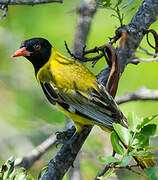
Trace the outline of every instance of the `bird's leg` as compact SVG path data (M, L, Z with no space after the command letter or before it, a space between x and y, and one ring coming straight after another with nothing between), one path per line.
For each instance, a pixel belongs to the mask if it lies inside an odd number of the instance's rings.
M64 144L68 142L72 137L74 135L75 131L76 130L74 126L72 126L72 127L66 130L61 131L57 131L56 133L57 143L56 141L56 146L60 144Z
M78 137L80 133L76 131L75 131L71 138L65 143L69 144L73 144Z
M75 143L78 138L80 134L78 131L75 131L71 138L65 143L70 146L71 152L74 154L78 153L77 152L75 148L74 144L77 144Z
M80 133L76 131L74 133L74 129L71 128L71 129L66 130L68 131L64 131L56 132L57 141L56 144L57 147L59 144L64 144L70 146L71 152L74 154L76 154L76 150L74 146L74 144Z

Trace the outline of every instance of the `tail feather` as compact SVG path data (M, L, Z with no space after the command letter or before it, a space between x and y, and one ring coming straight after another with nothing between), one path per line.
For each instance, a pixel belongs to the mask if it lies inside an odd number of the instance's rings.
M148 168L150 168L156 166L156 164L152 158L148 156L136 156L138 157L134 156L133 158L139 166L139 167L143 169Z

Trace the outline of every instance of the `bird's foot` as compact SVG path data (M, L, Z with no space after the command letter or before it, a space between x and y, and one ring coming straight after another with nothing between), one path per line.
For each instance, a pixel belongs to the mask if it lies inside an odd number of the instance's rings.
M75 131L75 129L73 128L70 129L62 131L58 131L55 133L56 135L57 140L56 145L57 146L60 144L64 144L68 142L72 137Z
M57 131L56 134L57 141L56 142L56 148L59 144L63 144L70 147L71 151L72 154L76 154L78 153L77 149L78 149L76 146L77 143L75 143L78 138L79 134L73 126L72 128L67 130L61 131Z
M73 131L69 129L68 131L62 131L56 132L57 142L56 141L56 146L60 145L58 144L63 144L69 147L70 147L71 151L72 154L76 154L78 153L76 149L79 149L77 148L76 147L76 142L75 144L77 137L78 139L79 134L80 133L76 131L76 132Z

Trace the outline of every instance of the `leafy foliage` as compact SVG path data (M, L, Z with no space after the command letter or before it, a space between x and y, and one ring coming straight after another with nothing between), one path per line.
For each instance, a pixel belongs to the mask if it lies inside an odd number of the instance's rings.
M95 0L99 7L109 9L115 12L115 14L112 14L112 16L117 18L120 22L120 26L122 27L123 26L123 22L125 14L122 12L121 11L130 5L131 5L134 0L129 0L126 2L122 4L123 0L116 0L115 4L112 0ZM130 10L127 11L131 11L134 9L132 8L130 8Z
M106 160L103 160L102 157L99 157L99 161L107 165L113 165L110 172L109 169L108 172L108 177L111 171L113 175L114 171L114 167L117 168L126 167L130 167L129 163L131 162L132 156L137 156L141 157L141 156L145 157L154 158L154 154L151 153L146 150L153 149L158 149L158 146L149 146L149 142L151 137L155 135L156 129L156 124L150 122L154 119L158 118L158 114L150 117L142 118L135 117L134 115L130 114L128 117L129 129L124 128L124 127L119 124L114 123L113 126L115 131L111 133L111 142L113 149L115 153L121 155L121 159L117 158L113 156L109 156ZM146 175L152 180L156 177L156 171L158 167L155 167L151 168L146 168L145 171ZM106 179L107 175L105 175L103 179ZM124 147L126 147L126 150L124 150Z
M15 160L12 156L11 158L7 160L5 164L1 166L3 167L0 168L0 180L35 180L32 176L32 175L27 173L25 169L26 168L21 168L15 169L14 165L15 161ZM38 178L38 180L41 179L42 175L43 176L47 169L47 167L44 167L40 172Z
M15 161L13 157L11 157L3 166L2 164L2 168L0 170L0 180L34 180L34 178L29 174L27 174L26 170L24 168L20 168L16 170L14 168L14 163Z

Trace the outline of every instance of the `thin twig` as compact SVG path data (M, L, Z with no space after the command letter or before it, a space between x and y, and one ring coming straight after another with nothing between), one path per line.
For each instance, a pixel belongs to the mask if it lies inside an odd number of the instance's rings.
M135 57L135 58L128 61L128 64L131 63L136 65L140 63L141 62L151 62L158 61L158 58L147 58L149 59Z
M97 48L96 47L93 49L85 51L86 50L81 51L84 53L80 56L82 57L77 56L70 51L70 49L69 49L67 44L65 40L65 45L66 49L70 56L76 60L78 60L82 62L86 62L93 61L93 62L97 61L103 57L105 55L102 53L96 56L89 58L84 57L84 55L91 53L95 53L99 51L95 49Z
M33 6L39 4L53 3L54 2L62 3L62 0L40 0L24 1L8 0L9 1L4 0L0 0L0 9L4 11L3 12L1 16L0 15L0 20L1 20L6 16L8 9L8 5L29 5Z
M6 4L11 5L31 5L31 6L39 4L54 3L54 2L61 3L62 3L62 0L36 0L28 1L30 0L26 1L28 0L23 1L15 0L10 0L9 4L8 1L4 0L0 0L0 4L3 5L8 5Z
M139 50L140 49L146 53L148 55L155 57L157 56L157 54L152 52L147 49L146 49L141 46L139 46Z
M158 100L158 90L154 90L148 89L144 87L140 87L137 91L130 93L125 94L121 96L115 98L115 100L117 103L118 104L127 103L125 102L140 100Z
M98 178L104 175L109 169L114 169L112 168L117 169L128 169L129 171L133 171L132 172L142 176L142 173L141 173L137 171L133 170L133 168L136 168L140 166L138 164L123 166L125 167L119 166L115 163L111 163L110 165L106 165L101 172L98 173L94 180L98 180Z

